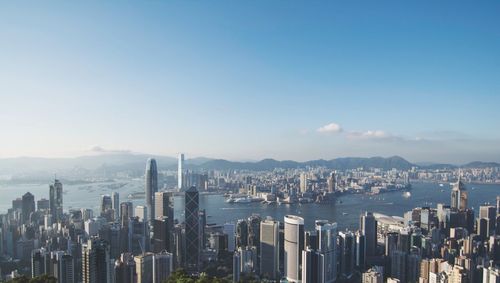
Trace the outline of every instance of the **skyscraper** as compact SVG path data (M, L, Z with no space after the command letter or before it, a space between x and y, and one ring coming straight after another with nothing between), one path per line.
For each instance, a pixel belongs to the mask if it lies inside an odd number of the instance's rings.
M301 275L302 253L304 242L304 219L301 217L293 215L286 215L284 218L285 227L284 236L284 244L285 258L284 273L288 281L295 282L301 282Z
M122 202L120 205L120 219L122 227L124 226L128 226L129 219L134 216L133 206L132 202Z
M196 187L190 187L185 193L185 238L186 236L185 259L186 269L191 272L197 272L199 269L200 239L199 220L199 195Z
M467 207L468 196L465 185L464 184L461 180L460 175L457 182L454 186L451 193L451 207L452 209L461 210L465 210Z
M308 184L307 185L308 181L307 174L305 173L301 173L300 176L300 189L301 193L302 193L306 192Z
M28 192L22 196L22 214L23 222L25 223L29 223L30 221L30 217L31 213L35 212L35 203L34 196L29 192Z
M113 192L112 195L112 202L113 200L112 208L114 211L114 219L115 221L119 221L120 217L120 210L119 193L117 192Z
M339 252L340 260L339 258L340 264L340 275L346 279L350 279L353 275L355 259L355 240L353 232L339 232Z
M271 219L266 219L260 223L260 273L262 277L269 279L278 279L279 273L279 222L275 221Z
M153 256L154 254L150 252L146 253L145 253L135 256L134 258L136 269L137 279L137 283L152 283L153 281L154 274L153 273Z
M174 215L174 198L171 192L156 192L155 195L155 217L167 217L169 226L170 231L173 227Z
M101 216L104 216L108 210L111 210L113 206L113 204L111 196L107 195L101 195L101 201L100 208Z
M89 239L87 243L82 245L82 279L83 283L107 283L111 281L110 264L109 249L105 242L97 238Z
M327 180L328 192L330 193L334 193L336 189L336 179L335 172L331 172Z
M337 278L337 253L336 249L337 243L337 223L333 223L326 220L316 220L315 225L317 236L317 251L320 255L320 259L318 262L319 266L318 270L319 276L319 281L316 282L329 283L334 282Z
M63 186L61 182L59 180L55 179L53 184L50 185L49 197L50 213L52 216L52 223L56 223L60 221L62 217L63 213Z
M362 233L365 237L366 243L366 256L371 257L376 256L377 246L377 222L375 218L371 212L365 212L360 218L360 229Z
M184 154L180 153L178 157L178 188L179 190L183 189L184 185L183 183L184 171Z
M150 221L155 218L154 213L155 213L154 206L155 205L154 200L154 195L158 190L158 176L156 160L150 157L147 162L145 174L145 185L146 205L149 214L147 218Z

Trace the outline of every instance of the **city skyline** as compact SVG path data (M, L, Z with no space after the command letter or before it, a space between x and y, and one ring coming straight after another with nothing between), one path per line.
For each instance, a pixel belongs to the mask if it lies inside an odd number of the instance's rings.
M104 148L109 151L129 151L174 156L180 151L192 156L206 156L233 160L270 158L299 160L328 159L346 156L386 156L399 155L415 162L437 162L500 161L498 122L499 86L500 39L498 32L500 4L491 0L477 5L463 1L432 3L365 3L362 8L356 3L288 3L270 2L234 3L221 1L216 3L106 3L32 3L23 7L14 3L2 3L0 11L0 32L7 43L0 54L0 127L5 138L0 143L0 158L21 156L66 157L92 154Z

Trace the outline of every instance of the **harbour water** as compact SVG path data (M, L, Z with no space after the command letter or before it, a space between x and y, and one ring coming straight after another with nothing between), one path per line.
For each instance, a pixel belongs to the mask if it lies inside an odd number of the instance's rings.
M451 187L447 183L443 187L433 183L414 183L410 198L405 198L401 192L392 192L374 196L364 195L344 195L338 198L337 202L333 204L314 204L272 205L257 203L246 203L236 204L226 203L223 195L200 194L200 209L206 209L208 217L207 222L221 224L234 221L241 218L245 218L256 213L263 217L270 216L281 221L286 214L295 214L304 217L307 230L313 227L315 219L324 219L337 222L341 230L348 228L355 229L359 226L359 214L366 210L389 215L402 216L404 212L408 211L417 206L425 206L436 207L437 203L449 203ZM126 180L114 182L71 185L64 185L64 210L82 208L92 208L96 213L99 208L101 194L110 194L114 191L120 192L120 201L127 201L129 193L143 191L143 180ZM28 191L35 195L35 200L42 198L48 198L49 190L49 184L21 184L17 185L0 185L0 213L4 213L11 207L13 199L21 196ZM477 214L480 205L488 202L495 205L496 196L500 194L500 185L467 184L469 196L469 207L474 207ZM183 196L175 197L175 217L183 221ZM143 199L130 200L136 205L145 204Z

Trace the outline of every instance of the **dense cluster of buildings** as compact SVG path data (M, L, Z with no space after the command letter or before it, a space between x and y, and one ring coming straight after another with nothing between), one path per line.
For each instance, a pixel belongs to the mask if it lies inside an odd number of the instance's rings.
M263 218L257 214L225 224L208 224L206 212L200 207L198 185L209 183L203 174L191 175L184 168L184 156L180 155L178 167L178 188L184 195L184 221L180 222L174 214L173 192L158 191L158 171L155 159L148 160L145 175L145 206L135 206L129 201L120 202L120 194L102 195L99 212L87 209L63 211L63 184L56 179L49 187L49 200L41 199L35 202L35 197L29 192L14 201L8 212L0 216L0 253L2 257L1 268L12 272L6 277L15 277L19 274L39 275L48 274L57 278L59 282L103 282L158 283L167 279L174 270L181 268L193 275L198 275L211 265L222 263L221 258L230 257L226 276L235 282L251 279L272 282L276 281L313 283L334 282L418 282L424 283L500 282L500 197L495 205L485 205L474 211L468 207L468 194L463 182L459 179L452 188L450 204L438 204L436 208L419 206L399 217L366 212L361 215L359 229L355 231L339 231L336 223L325 220L304 219L296 215L288 215L281 219ZM410 175L397 171L364 173L356 171L345 173L325 172L321 170L295 174L274 172L261 180L273 180L260 188L251 176L247 176L242 190L256 194L269 193L277 197L326 198L357 184L360 180L381 186L408 182ZM305 221L314 221L314 230L305 230Z

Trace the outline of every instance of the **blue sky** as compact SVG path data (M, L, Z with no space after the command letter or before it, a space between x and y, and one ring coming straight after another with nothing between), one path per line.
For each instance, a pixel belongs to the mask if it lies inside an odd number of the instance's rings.
M465 162L475 160L500 161L500 1L360 1L187 1L3 1L0 6L0 157L27 156L72 156L90 154L95 146L107 149L170 155L185 151L188 156L204 156L234 159L258 159L267 157L302 160L348 156L380 156L400 155L413 161Z

